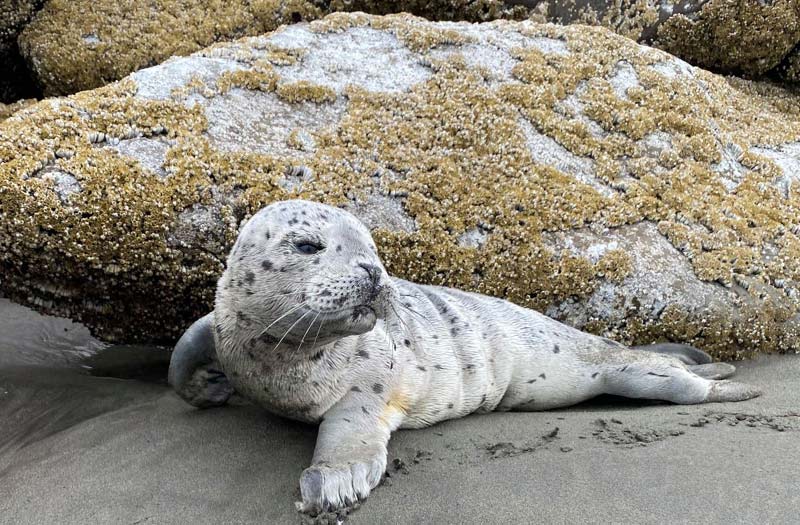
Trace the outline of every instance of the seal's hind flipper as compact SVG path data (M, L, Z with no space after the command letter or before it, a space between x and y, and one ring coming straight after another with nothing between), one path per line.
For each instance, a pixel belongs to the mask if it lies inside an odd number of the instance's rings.
M735 366L725 363L706 363L708 364L693 365L689 365L689 370L693 373L703 378L717 380L725 379L734 375L736 370Z
M762 393L759 389L749 385L725 380L721 381L712 381L709 393L705 402L735 402L747 400L762 395Z
M193 406L204 408L224 405L235 390L221 370L217 359L213 331L213 311L192 324L179 340L174 349L171 357L168 378L169 383L180 397Z
M655 344L632 347L635 349L658 353L672 356L677 358L687 365L695 365L708 364L712 362L711 356L704 352L698 349L688 345L675 343L655 343Z

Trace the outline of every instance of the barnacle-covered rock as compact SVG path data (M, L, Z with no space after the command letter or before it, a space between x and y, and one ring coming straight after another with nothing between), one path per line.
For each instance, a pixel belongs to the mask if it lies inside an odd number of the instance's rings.
M13 103L8 104L0 103L0 121L4 120L16 112L29 106L33 105L37 101L34 99L23 99L17 101Z
M800 97L777 86L718 76L601 28L502 21L479 24L432 22L406 15L334 14L323 19L224 44L138 72L117 83L66 98L46 100L0 123L0 259L3 294L41 310L80 319L105 339L170 342L212 305L215 282L242 220L271 201L295 197L318 200L351 209L371 227L390 273L412 280L456 287L507 298L588 330L633 344L662 339L690 342L723 357L738 357L752 351L796 350L800 291L800 240L797 175L800 164Z
M795 83L800 83L800 44L798 44L784 59L782 63L776 68L778 75L784 80Z
M67 94L100 86L123 77L135 70L157 64L174 55L186 55L219 40L227 40L247 35L254 35L275 28L281 23L300 20L295 16L321 15L310 3L302 0L156 0L149 2L134 0L50 0L19 38L20 48L46 95Z
M536 4L534 18L563 24L582 23L605 26L622 35L669 52L693 64L712 70L753 76L763 74L778 65L800 39L800 0L777 0L766 2L755 0L688 0L684 1L628 0L611 0L600 2L589 0L562 1L546 0L522 3Z
M19 53L17 42L18 35L33 16L42 6L44 0L7 0L0 3L0 73L0 103L11 103L23 97L35 95L36 90L25 63Z
M135 0L51 0L20 37L21 48L46 95L66 94L97 87L121 78L133 71L159 63L171 56L188 54L217 41L264 33L283 24L315 19L332 12L363 11L374 14L408 12L434 20L479 22L500 19L602 25L632 39L664 49L697 65L721 71L758 75L776 66L800 39L800 0L689 0L682 2L647 0L574 0L567 2L551 0L153 0L146 2Z
M694 64L714 70L751 75L760 75L776 67L800 40L800 0L775 0L764 2L757 0L697 0L686 3L676 3L670 8L683 10L686 14L672 15L658 26L653 44Z

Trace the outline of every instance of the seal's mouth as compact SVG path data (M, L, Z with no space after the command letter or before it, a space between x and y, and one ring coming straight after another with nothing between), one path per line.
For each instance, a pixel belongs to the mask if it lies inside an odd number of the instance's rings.
M355 321L360 317L372 316L376 316L376 312L372 306L366 305L360 305L353 308L351 316L352 320Z
M357 305L358 306L344 308L336 310L317 310L312 308L308 308L308 311L314 314L318 314L323 319L340 319L347 316L354 320L358 319L360 317L371 315L376 315L375 309L371 306L367 304Z

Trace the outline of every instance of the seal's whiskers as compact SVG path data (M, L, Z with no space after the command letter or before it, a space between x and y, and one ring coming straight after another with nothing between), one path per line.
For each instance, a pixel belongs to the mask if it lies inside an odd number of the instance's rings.
M309 325L306 331L301 339L300 343L298 346L297 351L299 352L302 345L305 341L305 339L313 325L319 317L321 313L319 311Z
M312 312L309 312L311 311L305 313L292 324L286 331L275 346L272 351L274 352L280 345L288 333L291 332L294 327L307 315Z
M312 347L312 354L316 346L317 340L321 329L325 322L325 320L323 319L319 326L316 334L314 340Z
M276 319L265 328L259 333L258 337L262 336L266 331L276 323L287 316L294 312L300 308L307 305L307 301L303 301L305 302L300 303Z

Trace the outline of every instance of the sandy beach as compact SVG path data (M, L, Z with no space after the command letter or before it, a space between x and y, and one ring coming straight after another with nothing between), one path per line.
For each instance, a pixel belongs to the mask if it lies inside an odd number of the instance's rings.
M354 525L406 523L795 523L800 499L796 481L800 466L800 356L764 356L754 361L738 363L738 379L762 387L764 396L744 403L682 406L604 398L567 410L538 413L506 413L467 417L422 430L398 432L391 440L388 477L346 521ZM87 364L86 357L102 348L79 325L38 315L4 300L0 304L0 524L166 523L302 523L304 518L294 510L300 474L311 458L317 429L285 420L245 403L204 411L187 406L169 390L163 379L168 351L159 349L107 348Z

